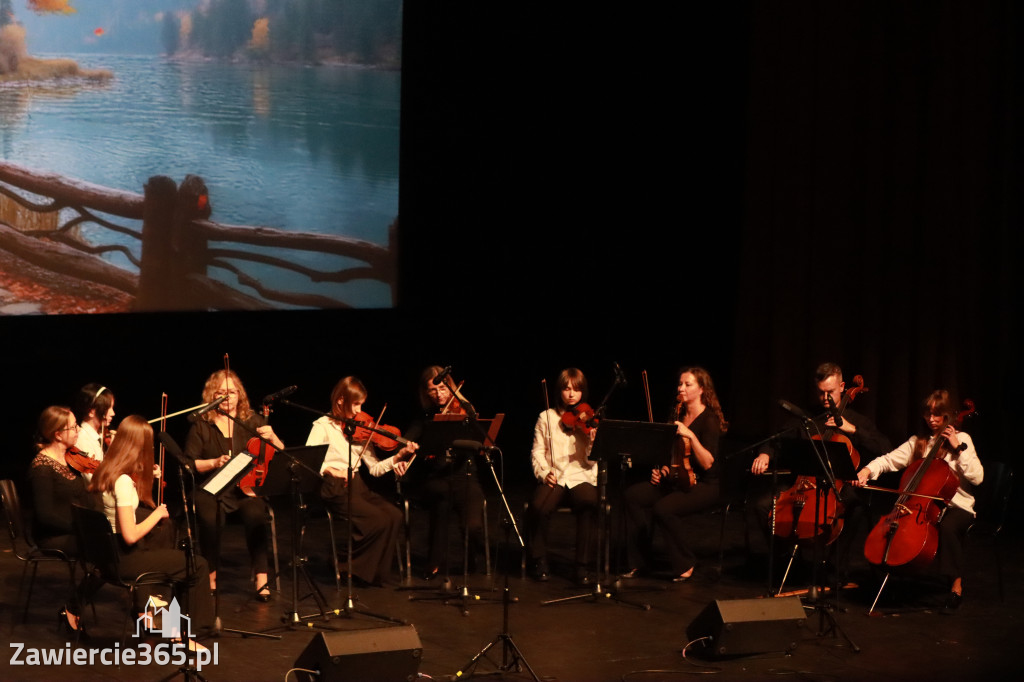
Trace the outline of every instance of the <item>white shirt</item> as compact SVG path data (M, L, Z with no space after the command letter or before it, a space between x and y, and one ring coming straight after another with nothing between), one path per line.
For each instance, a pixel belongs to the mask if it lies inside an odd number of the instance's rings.
M127 474L122 474L115 481L113 492L103 491L102 498L104 512L114 532L120 534L117 516L117 507L130 507L134 510L139 506L139 497L134 482Z
M568 434L560 424L560 415L552 408L541 413L536 423L532 451L532 464L535 477L542 482L549 472L554 472L558 485L572 488L582 483L597 484L597 463L587 459L592 444L588 438L578 436L575 430ZM549 454L548 439L549 431L551 435L550 444L553 453Z
M80 428L75 445L77 449L96 461L103 461L104 455L101 436L89 422L83 422L80 426ZM92 473L85 473L83 476L87 483L91 481Z
M980 485L983 479L984 472L971 438L966 432L957 432L957 438L968 447L962 452L950 452L945 449L943 458L959 476L960 484L950 504L974 515L974 496L964 488L964 480L973 486ZM871 479L875 479L881 474L905 469L911 461L918 440L918 436L911 436L909 440L890 452L871 461L866 467L871 475ZM929 438L926 453L935 443L935 435Z
M328 449L320 471L321 475L328 467L342 471L341 478L348 478L349 443L344 433L344 425L324 415L314 422L306 442L306 446L328 444ZM365 462L371 475L378 477L394 469L394 457L389 457L383 460L379 459L371 442L366 444L353 444L351 450L353 472L357 470L361 461Z

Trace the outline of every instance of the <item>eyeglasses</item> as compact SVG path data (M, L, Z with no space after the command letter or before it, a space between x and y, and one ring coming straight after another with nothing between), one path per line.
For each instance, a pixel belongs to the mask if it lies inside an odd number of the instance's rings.
M68 426L63 429L60 430L62 431L77 431L81 428L80 425L76 424L74 425Z

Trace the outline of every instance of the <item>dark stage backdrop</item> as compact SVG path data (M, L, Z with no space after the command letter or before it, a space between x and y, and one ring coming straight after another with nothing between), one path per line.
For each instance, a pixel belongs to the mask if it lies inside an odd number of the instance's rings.
M611 399L611 417L645 418L639 372L650 371L655 413L663 416L675 392L675 369L690 362L707 366L716 380L732 430L731 450L768 435L780 417L779 398L809 406L812 369L826 358L865 378L871 391L856 403L897 443L915 429L919 402L930 389L944 384L977 401L981 414L970 427L983 458L1014 460L1011 388L1021 384L1019 284L1011 268L1020 209L1020 9L1011 3L810 4L766 3L689 8L684 19L613 12L569 16L568 10L526 16L509 7L464 3L407 3L404 29L401 216L402 276L399 307L393 310L0 319L6 382L0 401L8 443L3 475L24 469L36 415L50 402L66 402L81 384L99 380L117 391L119 414L156 414L161 392L168 392L172 410L197 403L204 378L220 366L225 352L255 398L296 383L295 401L326 410L331 385L350 372L365 379L372 413L388 402L388 421L402 428L415 412L415 381L424 364L450 364L482 414L508 413L502 437L508 475L526 480L533 422L543 406L540 381L573 364L587 372L596 404L612 382L612 361L620 361L631 382ZM301 443L313 416L283 408L271 417L287 443ZM183 437L186 423L178 421L171 433Z

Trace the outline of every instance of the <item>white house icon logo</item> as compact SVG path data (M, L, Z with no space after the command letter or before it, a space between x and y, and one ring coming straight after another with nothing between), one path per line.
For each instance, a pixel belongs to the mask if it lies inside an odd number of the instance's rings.
M147 601L144 615L137 618L134 636L139 638L145 631L168 639L195 638L191 628L191 617L182 614L176 597L168 604L158 597L151 596ZM160 627L155 627L156 617L160 617Z

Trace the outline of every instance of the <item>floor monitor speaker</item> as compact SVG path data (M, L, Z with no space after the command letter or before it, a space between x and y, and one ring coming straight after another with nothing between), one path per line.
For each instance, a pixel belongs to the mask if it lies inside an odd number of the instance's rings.
M296 670L299 679L320 682L335 682L357 680L371 680L385 682L405 682L416 678L423 648L413 625L400 626L342 631L321 632L314 637L294 662L294 668L318 671L318 676Z
M778 598L716 600L709 603L687 628L686 633L689 643L703 638L704 651L715 657L733 656L793 650L801 636L801 630L806 618L803 606L798 596ZM703 650L695 647L695 653Z

